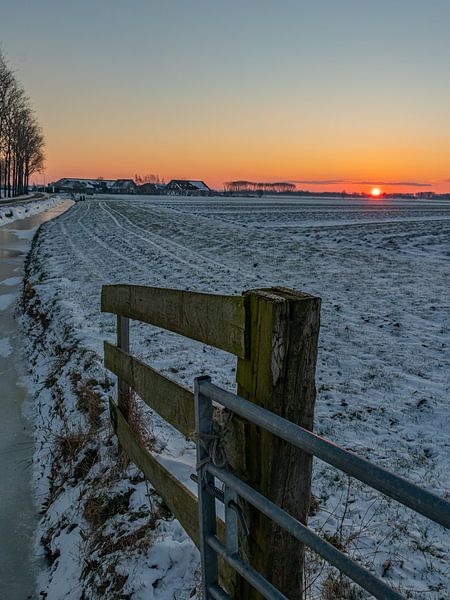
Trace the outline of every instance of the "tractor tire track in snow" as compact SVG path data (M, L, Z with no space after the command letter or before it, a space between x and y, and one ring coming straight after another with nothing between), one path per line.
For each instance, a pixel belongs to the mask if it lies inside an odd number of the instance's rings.
M150 243L162 249L170 255L184 263L190 266L196 265L203 273L210 274L210 268L204 269L199 267L199 262L204 263L208 263L212 268L230 271L238 273L242 273L241 269L238 269L212 259L200 253L193 250L187 246L170 239L154 233L151 234L153 239L148 238L149 230L135 224L127 217L123 214L109 206L109 211L111 215L114 213L121 216L123 220L127 222L133 228L146 234L148 234L140 239L146 240ZM191 260L185 260L180 258L180 254L177 254L177 250L185 256L189 255ZM130 230L126 228L116 220L116 223L130 233ZM157 242L153 241L156 237ZM104 204L102 207L105 210Z

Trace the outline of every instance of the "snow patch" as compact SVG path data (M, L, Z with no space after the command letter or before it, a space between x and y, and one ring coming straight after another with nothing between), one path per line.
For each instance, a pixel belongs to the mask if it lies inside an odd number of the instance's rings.
M56 197L46 197L33 201L18 203L13 199L11 199L12 204L0 204L0 227L13 222L48 210L56 206L61 202L61 198L54 196ZM21 239L32 239L34 233L32 235L30 230L24 232L16 232L16 236L19 233L18 237ZM23 234L27 237L21 237L20 234Z
M0 311L6 310L8 308L13 304L16 298L16 294L15 294L9 293L11 294L6 294L0 295Z
M12 287L18 285L22 282L22 278L20 277L11 277L1 281L0 280L0 285L2 285Z
M36 228L33 228L29 230L12 230L18 239L25 240L32 240L36 231Z
M0 356L1 358L5 358L11 355L12 353L12 346L11 346L9 338L5 337L7 338L0 338Z

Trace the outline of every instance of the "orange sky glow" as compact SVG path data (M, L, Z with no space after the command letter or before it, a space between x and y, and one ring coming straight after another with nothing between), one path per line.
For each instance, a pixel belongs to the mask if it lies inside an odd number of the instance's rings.
M433 191L450 192L450 183L443 178L447 162L438 158L450 154L450 147L430 157L420 148L396 146L387 151L379 148L346 147L339 149L339 139L329 138L325 148L314 147L314 138L276 140L272 143L261 140L241 140L237 149L234 141L220 135L215 139L191 140L189 134L173 143L173 135L160 135L156 141L154 135L149 134L149 141L129 131L120 141L120 150L117 140L106 131L96 140L91 140L77 132L62 134L56 131L54 136L48 136L48 157L45 178L47 182L66 176L79 177L129 178L135 175L157 174L167 181L172 178L203 179L212 187L221 190L225 181L242 179L254 181L292 181L298 189L358 192L370 193L373 187L379 187L383 193ZM72 142L66 147L68 137Z
M218 190L228 180L285 181L296 183L297 189L368 192L375 186L388 193L429 191L450 192L450 80L448 76L450 2L427 3L411 0L407 12L401 4L383 0L371 3L346 0L347 10L343 10L340 2L317 3L237 1L218 3L201 0L154 3L136 0L136 12L125 2L78 0L74 3L18 0L5 6L4 17L9 26L2 35L3 46L31 98L47 141L47 164L45 173L33 179L48 182L64 177L130 178L137 174L158 174L166 180L173 178L202 179ZM24 8L32 25L24 41L21 36ZM67 23L77 35L67 35Z
M66 176L81 177L127 178L135 175L158 174L166 180L173 178L203 179L211 186L221 190L225 181L241 179L256 181L293 181L298 189L358 192L369 192L375 185L387 193L429 191L450 192L450 183L445 181L450 153L450 139L441 134L438 123L429 119L412 128L410 115L391 114L387 108L374 115L372 105L363 108L355 103L350 108L342 104L337 113L324 118L317 111L317 107L307 106L303 115L299 115L294 102L286 105L284 114L280 115L276 104L251 110L242 108L240 96L217 100L212 111L209 101L203 99L195 104L186 96L187 107L178 99L179 111L161 105L153 99L147 113L142 114L142 100L131 99L124 119L122 103L110 102L106 110L101 110L101 99L81 98L68 119L64 111L67 105L58 103L49 95L42 103L45 129L48 142L48 158L45 176L47 182Z

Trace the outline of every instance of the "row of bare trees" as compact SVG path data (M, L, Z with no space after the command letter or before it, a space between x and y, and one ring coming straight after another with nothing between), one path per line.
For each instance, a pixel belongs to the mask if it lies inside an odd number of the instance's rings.
M44 139L41 129L38 124L29 99L14 73L9 66L0 47L0 197L13 197L28 193L29 181L32 174L42 170L45 158L44 153Z
M158 174L149 174L142 176L138 174L135 174L134 180L137 185L142 185L146 183L160 184L164 184L164 178L160 178Z
M225 191L230 192L256 192L283 193L295 191L296 187L294 184L285 182L254 182L242 180L237 181L232 181L224 183Z

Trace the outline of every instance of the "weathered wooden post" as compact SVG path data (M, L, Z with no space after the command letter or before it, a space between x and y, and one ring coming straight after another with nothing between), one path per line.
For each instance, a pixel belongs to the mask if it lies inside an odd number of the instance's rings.
M129 325L129 318L118 315L117 318L117 347L129 354L130 348ZM120 379L118 379L118 405L125 418L128 419L129 412L130 392L129 385Z
M312 430L316 392L315 375L320 318L320 298L282 288L272 288L246 292L249 335L249 358L238 358L237 372L238 394L303 427ZM310 501L312 457L253 425L240 422L235 428L238 450L231 459L233 470L253 487L301 521L306 524ZM265 576L291 600L300 600L303 596L304 548L301 544L254 509L245 507L250 534L243 547L249 562ZM261 597L241 579L233 596L243 600Z
M129 354L130 348L129 323L129 318L117 314L117 347ZM128 384L119 378L117 383L118 389L118 407L127 421L129 416L131 390ZM119 443L118 445L119 455L121 455L122 451Z

